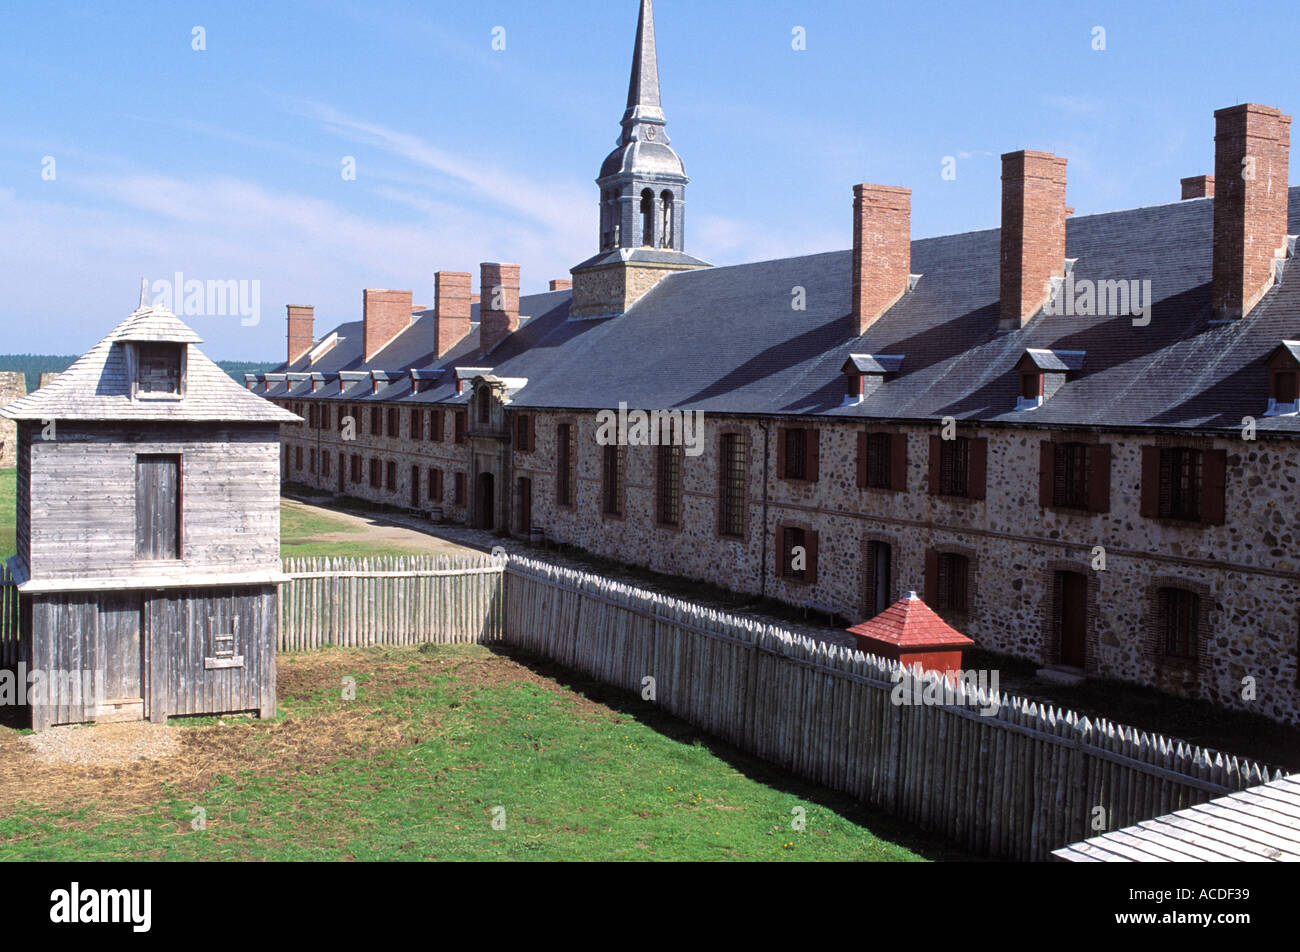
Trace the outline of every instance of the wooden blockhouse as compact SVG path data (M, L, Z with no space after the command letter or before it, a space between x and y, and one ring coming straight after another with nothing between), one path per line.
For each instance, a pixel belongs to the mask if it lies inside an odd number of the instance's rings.
M53 382L0 410L17 425L17 553L9 563L20 593L22 656L28 681L27 696L35 730L66 723L241 712L272 716L276 705L275 666L279 583L283 581L279 552L279 426L300 419L242 388L197 349L201 338L166 309L142 306Z

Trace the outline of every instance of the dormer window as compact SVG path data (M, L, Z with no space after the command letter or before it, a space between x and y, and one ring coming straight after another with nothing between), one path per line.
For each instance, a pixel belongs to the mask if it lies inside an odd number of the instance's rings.
M1283 341L1274 351L1268 360L1269 380L1269 396L1265 416L1292 415L1300 411L1300 342L1292 341Z
M1044 375L1040 373L1021 373L1020 401L1032 403L1036 406L1040 404L1043 396L1044 386Z
M1027 350L1017 363L1016 370L1019 378L1016 411L1030 410L1041 406L1060 389L1071 375L1081 370L1085 352L1077 351L1037 349L1032 348Z
M840 370L845 375L846 391L843 406L860 404L877 390L889 376L898 372L904 359L902 355L851 354Z
M133 385L133 395L138 398L177 398L183 396L185 353L185 344L162 342L141 342L135 344L135 365Z

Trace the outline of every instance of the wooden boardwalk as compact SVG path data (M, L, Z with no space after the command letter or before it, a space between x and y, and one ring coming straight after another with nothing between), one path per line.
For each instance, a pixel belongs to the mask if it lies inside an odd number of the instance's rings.
M1073 862L1233 862L1300 861L1300 773L1089 839L1054 851L1053 856Z

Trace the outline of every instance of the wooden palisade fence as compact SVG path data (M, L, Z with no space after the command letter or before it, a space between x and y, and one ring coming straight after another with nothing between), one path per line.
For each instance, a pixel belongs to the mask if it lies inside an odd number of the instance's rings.
M281 587L280 651L307 650L332 645L347 647L378 644L453 643L491 643L500 640L502 563L483 556L416 556L355 559L299 558L284 560L284 570L292 579Z
M1059 847L1282 777L1258 763L959 682L937 703L896 703L904 673L897 663L581 572L513 556L506 565L485 556L285 560L279 650L384 644L504 642L639 695L651 684L656 705L745 751L883 809L985 856L1044 861ZM16 660L17 592L0 576L0 664ZM923 683L931 695L946 685L931 674Z
M1055 848L1095 835L1094 818L1103 814L1106 831L1117 829L1279 777L1259 764L1113 724L958 683L944 705L892 703L904 673L896 663L590 575L513 557L506 575L504 640L617 687L643 694L652 677L655 702L669 712L749 752L808 779L848 793L984 855L1023 860L1047 860ZM928 688L944 687L930 675Z
M19 594L15 583L6 565L0 560L0 668L15 668L19 660Z

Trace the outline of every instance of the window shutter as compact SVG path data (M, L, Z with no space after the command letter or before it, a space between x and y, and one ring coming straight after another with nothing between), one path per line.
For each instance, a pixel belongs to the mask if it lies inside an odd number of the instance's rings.
M1212 525L1223 525L1225 521L1226 457L1226 450L1205 450L1202 457L1203 495L1201 508L1201 522Z
M986 490L987 438L970 439L969 449L968 496L973 499L984 499Z
M819 429L810 428L805 431L805 478L810 482L817 482L819 475Z
M782 479L786 478L786 440L787 432L785 428L778 428L777 455L777 478Z
M867 483L867 433L863 431L858 431L857 438L856 482L859 489L864 488Z
M817 576L818 534L815 530L805 532L806 566L803 576L804 582L815 583Z
M1092 512L1106 513L1110 512L1110 466L1111 448L1109 444L1097 444L1089 447L1087 459L1088 465L1088 507Z
M942 440L937 436L930 436L929 441L929 494L939 495L941 487Z
M527 430L527 451L532 453L535 449L535 418L533 414L528 414L526 428Z
M1039 505L1044 508L1049 508L1054 504L1056 448L1050 440L1042 440L1040 446Z
M1160 509L1161 457L1160 447L1146 446L1142 448L1142 466L1140 496L1140 515L1149 518L1158 518Z
M926 552L925 561L925 573L924 586L925 592L924 601L932 608L936 605L938 592L939 558L939 553L932 549Z
M872 541L867 543L865 550L865 582L866 602L868 617L874 617L883 610L877 603L878 578L877 571L878 547L881 543Z
M890 489L896 491L905 491L907 479L907 433L891 434L890 453Z
M778 526L776 530L776 544L775 549L777 565L777 576L781 578L787 577L788 570L786 554L786 530L784 526Z

